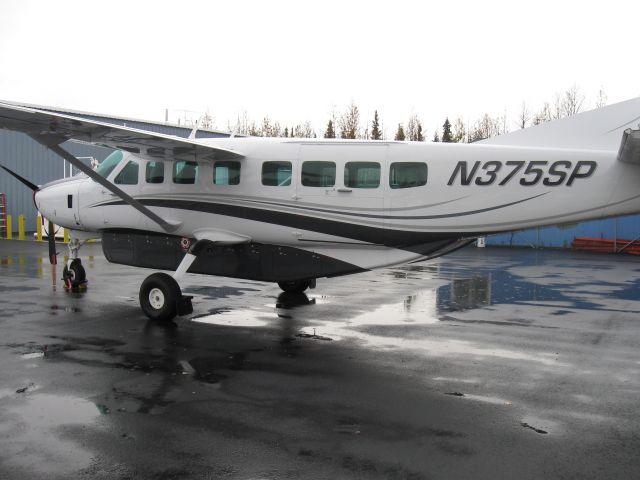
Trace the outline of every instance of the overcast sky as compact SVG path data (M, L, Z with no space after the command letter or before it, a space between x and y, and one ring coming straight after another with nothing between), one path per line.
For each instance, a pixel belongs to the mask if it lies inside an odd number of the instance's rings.
M640 96L640 62L638 58L640 1L465 1L299 1L64 1L0 0L0 99L162 121L165 108L171 109L171 119L176 121L180 110L203 111L209 108L221 130L243 110L258 122L265 114L287 126L309 120L320 135L333 111L339 114L353 100L361 109L364 125L378 108L388 136L414 112L422 119L430 138L446 116L474 121L484 112L499 116L506 111L512 129L523 101L535 109L576 83L593 107L599 88L604 88L610 103Z

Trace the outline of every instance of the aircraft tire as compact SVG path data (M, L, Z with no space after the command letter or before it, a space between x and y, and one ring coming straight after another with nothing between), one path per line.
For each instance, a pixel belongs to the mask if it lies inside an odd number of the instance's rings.
M152 320L160 322L167 322L176 317L177 313L178 302L182 297L180 287L173 277L165 273L154 273L146 278L143 282L140 289L139 296L140 305L145 314Z
M290 293L301 293L305 291L311 284L311 280L294 280L290 281L286 281L278 282L279 287L284 291Z
M77 288L82 284L86 282L86 273L84 268L81 263L80 259L74 259L69 266L65 265L63 272L63 279L66 285L70 288Z

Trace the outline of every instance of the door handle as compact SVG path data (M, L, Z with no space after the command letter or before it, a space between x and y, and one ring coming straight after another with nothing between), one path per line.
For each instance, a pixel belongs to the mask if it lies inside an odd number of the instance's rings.
M348 188L338 188L337 191L340 192L344 193L348 193L352 192L352 189Z

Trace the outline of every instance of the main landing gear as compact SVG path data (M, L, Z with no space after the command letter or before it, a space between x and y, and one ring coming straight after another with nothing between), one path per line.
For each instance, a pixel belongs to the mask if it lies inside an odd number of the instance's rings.
M305 280L298 280L284 281L278 282L279 287L285 292L290 293L300 293L304 292L308 288L315 288L316 284L316 279L307 279Z
M162 322L167 322L178 316L187 315L193 312L192 297L183 295L178 282L188 270L197 257L211 242L207 240L200 240L193 244L183 258L173 275L169 275L165 273L155 273L147 277L140 286L139 297L140 305L145 314L152 320ZM281 289L289 293L302 293L308 288L316 288L316 279L302 279L277 282Z
M186 315L192 313L193 309L191 301L192 297L182 295L181 290L175 278L165 273L154 273L146 278L141 286L139 294L139 299L141 307L145 314L151 319L155 321L166 322L171 320L177 315Z
M190 247L172 276L165 273L155 273L149 276L143 281L139 293L140 306L146 315L152 320L162 322L167 322L178 316L187 315L193 312L192 297L183 295L177 281L183 276L202 250L209 241L197 241Z

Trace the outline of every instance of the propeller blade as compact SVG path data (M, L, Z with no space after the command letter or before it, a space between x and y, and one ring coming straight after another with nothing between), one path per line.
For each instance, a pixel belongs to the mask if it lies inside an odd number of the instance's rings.
M14 177L33 191L38 191L39 187L21 176L6 167L2 165L0 165L0 167Z
M53 266L57 264L57 255L55 241L55 235L54 226L53 222L49 220L48 225L48 238L49 256L50 262Z

